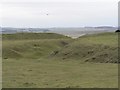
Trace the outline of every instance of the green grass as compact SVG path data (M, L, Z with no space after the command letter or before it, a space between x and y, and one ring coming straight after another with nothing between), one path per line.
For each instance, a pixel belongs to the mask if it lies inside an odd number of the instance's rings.
M67 44L71 41L71 39L65 36L57 34L51 33L22 33L18 34L3 34L3 51L2 55L3 53L3 57L4 59L13 58L39 58L45 56L46 56L52 52L52 51L60 48Z
M3 57L4 59L7 58L5 59L10 58L30 58L28 59L33 58L40 58L44 56L48 56L46 55L53 53L51 52L57 49L61 49L59 48L64 47L64 42L66 42L66 44L70 42L72 40L68 39L60 39L58 40L54 39L48 40L50 39L45 39L43 40L24 40L20 41L22 40L12 41L12 42L7 40L3 41Z
M118 86L118 76L117 78L118 73L117 68L117 64L107 64L101 63L103 64L97 63L81 63L80 61L76 61L72 60L71 61L67 61L44 59L40 58L42 59L21 59L19 60L15 59L3 60L3 87L15 87L40 88L57 88L59 87L64 88L69 87L74 88L72 87L79 88L117 88Z
M65 38L69 38L69 37L58 34L50 33L18 33L14 34L3 34L2 37L3 40L29 40L42 39L56 39Z
M3 35L3 48L2 46L3 52L3 87L12 88L59 88L112 88L117 88L118 86L118 65L116 64L117 56L117 34L111 33L103 33L105 34L91 35L87 35L74 40L63 36L62 37L58 37L54 33L52 37L56 37L57 38L48 38L52 36L49 36L49 35L43 38L35 39L39 37L29 37L29 33L24 39L22 39L17 34L13 35L11 33L10 37L13 39L9 39L9 36L5 35ZM28 38L30 39L25 39Z
M61 49L58 54L54 55L54 54L53 52L54 57L57 57L61 59L65 60L69 59L82 60L86 62L88 61L91 62L108 63L117 63L118 59L118 46L117 33L101 33L103 34L88 35L81 37L76 40L70 44L62 48Z
M80 37L78 41L82 42L84 44L99 44L113 46L118 46L118 33L101 33L101 34L87 35L86 35L82 37Z

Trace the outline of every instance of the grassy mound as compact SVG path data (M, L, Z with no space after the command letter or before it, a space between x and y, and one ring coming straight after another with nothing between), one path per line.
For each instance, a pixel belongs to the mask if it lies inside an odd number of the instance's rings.
M30 40L43 39L57 39L64 38L68 38L68 37L63 35L52 33L18 33L14 34L3 34L2 37L3 40Z
M4 34L3 37L3 57L4 59L13 58L38 58L50 56L49 59L52 57L53 60L53 58L61 60L79 60L85 62L91 62L108 63L117 63L118 59L118 46L117 33L106 33L91 35L87 35L79 38L75 40L73 40L69 38L62 35L50 33L20 33L18 34Z
M117 49L118 45L117 34L115 33L102 33L104 34L88 35L81 37L75 41L61 49L60 51L57 51L57 54L53 53L52 55L55 57L59 58L63 60L71 59L74 60L83 60L85 62L92 62L109 63L117 63L118 59L118 47Z
M22 33L18 34L4 34L3 37L3 46L2 48L3 52L2 54L4 59L13 58L30 58L28 59L36 58L40 58L44 56L48 56L46 55L51 54L51 52L62 47L67 44L68 44L71 39L69 39L69 38L62 35L50 33ZM52 39L53 38L55 39Z

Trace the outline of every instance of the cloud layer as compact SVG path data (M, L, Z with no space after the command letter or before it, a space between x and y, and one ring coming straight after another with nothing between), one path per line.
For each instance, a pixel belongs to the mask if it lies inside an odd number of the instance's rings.
M2 21L2 26L19 27L74 27L87 26L91 26L108 25L117 26L117 19L118 17L117 12L117 1L109 0L111 2L106 1L96 0L91 0L91 2L87 0L65 0L28 0L22 1L24 0L11 0L8 2L4 0L2 3L1 10L2 8L2 17L1 15Z

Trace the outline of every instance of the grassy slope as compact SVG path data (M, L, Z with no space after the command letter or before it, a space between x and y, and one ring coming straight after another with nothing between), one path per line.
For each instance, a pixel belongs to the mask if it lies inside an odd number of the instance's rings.
M47 37L47 39L31 39L27 40L25 39L23 40L19 39L11 41L6 39L3 40L3 87L33 87L31 88L40 87L70 87L79 87L83 88L98 87L104 88L117 87L117 82L118 76L117 78L118 72L117 74L118 67L117 69L117 64L103 63L98 63L82 62L85 61L92 56L87 54L84 58L80 55L77 53L85 53L89 51L87 50L91 50L91 47L95 47L94 52L97 53L99 52L97 51L101 44L103 45L100 49L104 47L105 46L113 47L117 47L116 39L116 35L112 33L109 33L105 34L90 36L85 36L78 39L74 41L70 39L63 36L63 38L58 39L48 39L50 37ZM70 53L71 49L72 50L72 54L71 55L67 54L67 55L62 54L68 52ZM112 50L107 48L108 51L105 52L111 52ZM56 50L57 51L59 52L55 54ZM115 52L113 56L117 57L114 55L116 54Z
M69 38L67 36L59 35L61 34L47 33L18 33L16 34L3 34L2 37L3 40L29 40L42 39L56 39L65 38Z
M63 48L59 51L58 52L56 55L53 53L54 57L58 57L64 60L71 59L78 60L82 60L86 62L88 61L93 62L109 63L117 63L118 59L118 47L117 49L118 45L117 34L115 33L101 33L103 34L89 35L81 37L75 41Z
M45 56L49 54L54 50L58 49L69 43L70 40L71 39L62 35L50 33L25 33L21 34L21 33L19 34L7 34L3 35L3 57L4 59L13 58L39 58Z

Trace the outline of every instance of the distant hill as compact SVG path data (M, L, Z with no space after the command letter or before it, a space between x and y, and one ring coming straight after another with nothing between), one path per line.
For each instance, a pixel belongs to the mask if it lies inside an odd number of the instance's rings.
M97 28L116 28L112 26L97 26L99 27L94 27Z
M16 28L6 27L2 27L1 29L3 34L8 34L19 33L23 33L27 32L32 33L45 33L50 31L46 28Z
M18 33L14 34L3 34L2 37L3 40L29 40L42 39L55 39L66 38L70 38L68 37L63 35L52 33Z

